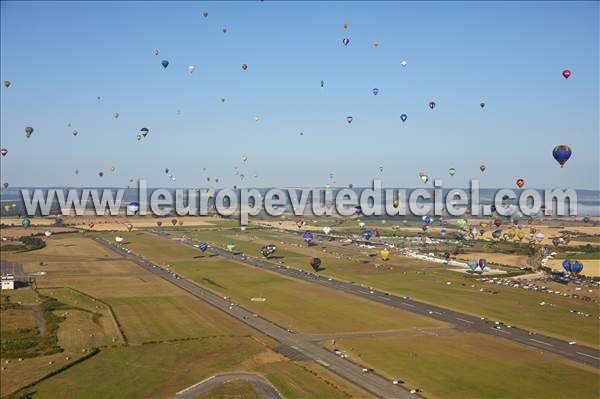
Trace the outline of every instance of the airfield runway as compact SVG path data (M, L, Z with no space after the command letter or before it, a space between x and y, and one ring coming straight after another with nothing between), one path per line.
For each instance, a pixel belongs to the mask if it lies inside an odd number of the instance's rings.
M406 310L442 321L453 324L466 331L477 332L502 338L547 352L552 353L577 362L600 368L600 350L576 344L570 344L566 341L528 331L514 326L510 328L502 324L495 324L495 321L481 318L416 301L406 297L401 297L359 285L318 275L318 274L275 264L242 254L232 252L210 245L208 251L233 260L291 277L318 284L362 297L377 302ZM155 231L154 234L173 239L189 245L198 245L200 241L172 235L168 233Z
M193 399L227 382L234 381L245 381L250 383L263 399L283 399L277 390L265 379L259 375L247 373L235 373L233 374L228 374L213 376L179 392L175 395L175 399Z
M420 395L410 394L408 390L400 385L395 385L389 380L373 371L363 372L363 367L347 359L341 357L319 346L308 338L290 331L243 308L179 276L160 267L152 262L130 252L125 248L101 238L93 237L95 241L119 254L125 259L133 262L150 272L160 277L252 327L262 333L271 337L285 346L289 352L296 353L299 357L311 360L378 397L387 398L412 399Z

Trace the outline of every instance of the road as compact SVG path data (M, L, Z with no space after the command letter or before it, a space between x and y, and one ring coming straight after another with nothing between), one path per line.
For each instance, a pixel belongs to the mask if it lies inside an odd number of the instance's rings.
M245 381L251 383L254 388L261 397L265 399L284 399L275 388L265 379L259 375L247 373L236 373L234 374L228 374L213 376L179 392L175 395L175 399L193 399L227 382L234 381Z
M414 399L420 395L410 394L408 390L400 385L394 385L391 381L372 371L364 372L362 367L323 348L306 337L292 332L238 305L232 303L224 298L149 261L133 253L126 248L98 237L93 237L95 241L148 271L162 278L222 311L270 337L306 358L317 363L374 395L381 398Z
M212 253L256 267L274 272L290 277L322 285L390 306L402 309L441 321L453 324L466 331L475 332L491 335L528 346L541 351L552 353L577 362L600 368L600 350L577 344L570 344L566 341L540 334L536 334L520 328L497 324L493 321L440 307L423 303L409 298L392 295L386 292L348 282L322 276L318 274L271 263L262 259L252 257L242 254L228 251L218 247L210 246L208 251ZM163 231L155 231L154 234L190 245L197 245L201 242L184 237L175 236Z

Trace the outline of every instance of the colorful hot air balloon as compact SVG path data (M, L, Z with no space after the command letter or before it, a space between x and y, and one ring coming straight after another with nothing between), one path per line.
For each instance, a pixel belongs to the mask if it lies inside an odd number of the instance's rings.
M4 81L3 83L6 88L10 87L11 83L10 81Z
M571 156L572 152L571 148L567 145L558 145L554 147L553 152L553 156L556 161L560 164L561 168L565 166L564 165L568 160Z
M377 88L373 88L372 91L373 95L377 95L379 93L379 89Z
M566 79L568 79L571 75L571 71L568 69L566 69L562 71L562 76Z
M8 152L9 151L5 148L1 148L3 149L0 149L0 153L2 156L6 156Z
M468 222L464 219L458 219L456 222L456 226L460 229L464 229L466 227L467 223Z
M353 119L353 117L351 116L347 116L346 119L347 123L350 123L348 124L352 123Z
M308 244L306 245L310 246L313 240L313 236L312 232L308 231L306 231L303 235L304 241Z
M525 184L525 180L521 178L519 178L518 180L517 178L516 185L520 188L522 188Z
M169 63L169 61L167 60L163 60L162 59L161 64L165 70L168 67Z
M198 246L199 249L203 252L205 252L208 248L208 244L204 242L201 242ZM234 246L235 248L235 245Z
M342 43L346 46L349 44L350 40L348 38L344 38L342 41Z
M231 242L227 244L226 247L229 252L234 252L232 251L236 248L236 244Z
M407 115L405 114L401 114L400 119L403 121L401 122L406 122L407 118Z
M314 271L319 271L319 268L321 264L321 260L320 259L315 257L311 257L310 262L309 262Z
M372 236L373 234L371 230L366 230L362 232L362 234L363 238L368 241Z
M387 248L383 248L379 253L382 260L385 261L389 260L390 253L388 249Z

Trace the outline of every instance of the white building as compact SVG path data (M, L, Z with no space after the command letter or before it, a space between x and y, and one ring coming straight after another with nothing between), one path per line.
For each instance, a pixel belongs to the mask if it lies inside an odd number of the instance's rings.
M12 275L8 275L4 276L1 276L1 289L4 290L13 290L14 288L14 276Z

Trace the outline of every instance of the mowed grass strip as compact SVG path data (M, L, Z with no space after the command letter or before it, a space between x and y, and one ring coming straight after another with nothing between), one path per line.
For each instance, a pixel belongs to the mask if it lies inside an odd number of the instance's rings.
M352 246L343 246L338 243L325 242L323 246L306 247L301 237L292 234L253 230L249 235L231 231L223 232L191 232L186 234L222 245L230 240L236 242L238 249L252 256L259 256L259 248L269 242L276 244L278 249L275 255L281 255L284 259L271 259L272 263L284 261L286 265L310 271L309 256L320 256L324 270L320 274L355 282L451 309L479 316L483 316L565 339L577 341L593 347L600 347L600 323L598 306L593 303L537 292L488 284L432 263L396 256L384 263L378 257L372 258L365 255L377 250L366 250ZM568 311L574 310L593 315L587 318ZM552 302L556 307L540 306L539 302ZM349 260L338 254L350 255L353 260ZM496 293L480 292L482 288ZM374 263L383 265L375 269Z
M361 331L381 331L398 329L438 327L446 325L434 320L359 298L314 284L284 277L277 274L218 257L205 254L167 239L146 234L126 237L128 248L152 260L156 257L183 276L224 296L265 317L291 329L311 334L333 333ZM176 261L168 262L164 254L171 254ZM252 301L252 298L267 298L264 302ZM181 254L187 254L187 258Z
M317 397L336 399L347 397L346 393L292 362L281 360L262 365L255 370L249 370L244 362L254 357L260 357L265 350L264 346L251 338L219 338L203 341L190 341L104 349L96 356L38 384L29 391L35 391L35 398L132 398L136 397L151 398L162 398L171 397L177 392L215 374L230 372L256 371L264 374L287 399Z
M336 347L347 350L353 360L371 367L392 379L403 379L407 387L420 387L427 398L522 398L530 399L598 398L600 394L600 375L599 370L503 340L476 333L458 333L439 336L423 336L416 339L409 337L393 337L338 340Z

